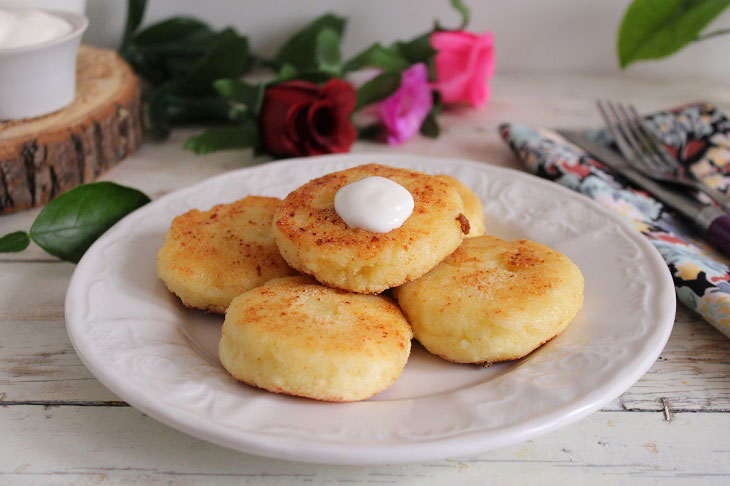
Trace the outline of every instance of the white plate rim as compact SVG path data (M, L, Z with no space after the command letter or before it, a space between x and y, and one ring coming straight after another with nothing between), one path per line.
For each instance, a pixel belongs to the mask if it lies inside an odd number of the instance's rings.
M664 278L656 283L663 302L659 316L649 340L645 344L643 353L633 369L624 373L620 377L589 392L581 399L511 427L491 433L486 437L479 433L465 433L456 437L409 444L364 443L343 447L336 443L305 441L295 438L282 441L217 430L213 433L208 422L194 418L177 416L159 408L153 399L138 394L134 388L114 374L82 340L77 339L73 313L81 273L97 247L101 246L114 229L149 208L161 205L183 194L192 193L207 185L230 177L232 173L224 173L163 196L125 217L94 243L79 263L70 281L66 299L65 311L68 335L81 360L101 383L132 406L159 421L191 435L222 446L257 455L282 459L331 464L384 464L403 463L469 455L522 442L575 422L585 417L616 398L640 378L652 365L661 352L671 332L675 313L673 282L667 269ZM629 233L653 266L667 267L658 252L646 239L619 216L608 211L588 198L556 184L523 172L460 158L437 158L421 155L365 153L298 158L238 169L235 173L263 170L275 170L301 164L313 165L338 159L350 165L373 162L397 165L404 161L428 163L446 162L498 173L509 173L510 177L521 178L531 184L548 186L570 198L581 197L587 207L608 217Z

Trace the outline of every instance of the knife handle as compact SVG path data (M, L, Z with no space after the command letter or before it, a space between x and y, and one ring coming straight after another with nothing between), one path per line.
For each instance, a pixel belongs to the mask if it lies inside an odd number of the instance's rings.
M726 214L713 220L708 229L706 235L707 240L721 251L727 255L730 255L730 214Z

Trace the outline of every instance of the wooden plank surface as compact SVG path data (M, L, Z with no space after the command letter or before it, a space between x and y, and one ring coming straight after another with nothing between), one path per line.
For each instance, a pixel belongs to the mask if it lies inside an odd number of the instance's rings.
M671 422L664 421L661 415L630 412L600 412L580 422L535 440L470 457L454 458L417 464L384 466L333 466L297 463L261 458L228 450L185 435L157 422L131 408L10 406L0 409L0 436L13 439L14 447L0 456L0 484L92 484L98 482L121 484L249 484L272 485L310 484L486 484L554 484L557 477L569 484L642 484L652 481L664 484L726 484L730 478L730 450L726 436L716 431L730 429L730 414L679 413Z
M524 444L471 457L402 466L350 467L311 465L263 459L223 449L179 433L140 414L103 387L80 362L67 337L63 315L63 298L75 265L58 261L33 245L21 254L0 254L0 437L0 484L120 484L138 481L153 484L204 484L215 483L287 484L308 483L403 484L444 483L483 484L486 477L497 483L525 482L551 484L562 481L584 482L587 478L598 484L659 482L673 484L726 484L730 473L730 440L725 432L730 424L730 341L686 309L679 309L676 324L666 348L649 372L623 395L583 421ZM450 110L443 115L444 135L437 141L419 139L395 148L360 141L352 151L414 153L469 158L507 167L519 166L496 132L499 122L510 120L549 126L582 127L599 124L592 102L597 97L635 101L643 111L705 98L730 109L730 91L724 85L700 81L661 81L620 76L572 76L546 75L539 80L520 76L503 76L495 81L494 97L486 111ZM248 152L228 152L199 158L181 149L182 143L193 130L178 130L166 143L146 143L137 155L110 171L105 178L139 188L154 197L253 162ZM30 227L38 209L0 217L0 234ZM665 420L662 399L668 401L674 420Z

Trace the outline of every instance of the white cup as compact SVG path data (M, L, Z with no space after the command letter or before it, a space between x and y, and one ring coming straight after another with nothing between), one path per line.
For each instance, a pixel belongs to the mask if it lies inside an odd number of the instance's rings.
M70 11L82 14L86 13L85 12L87 1L85 0L0 0L0 9L46 9Z
M62 37L35 45L13 48L0 48L0 120L29 118L45 115L59 110L70 104L75 99L76 59L82 35L88 26L87 16L73 12L53 10L42 10L47 13L62 18L71 24L73 30Z

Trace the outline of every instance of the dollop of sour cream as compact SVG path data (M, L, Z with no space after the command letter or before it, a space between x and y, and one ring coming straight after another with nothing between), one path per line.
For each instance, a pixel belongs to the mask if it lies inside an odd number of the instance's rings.
M334 200L335 210L348 226L355 227L378 233L386 233L401 226L413 212L414 206L414 199L408 190L394 181L378 176L370 176L344 186L337 191Z
M62 37L73 30L72 25L60 17L36 10L8 11L0 9L0 49L18 48L42 43Z

